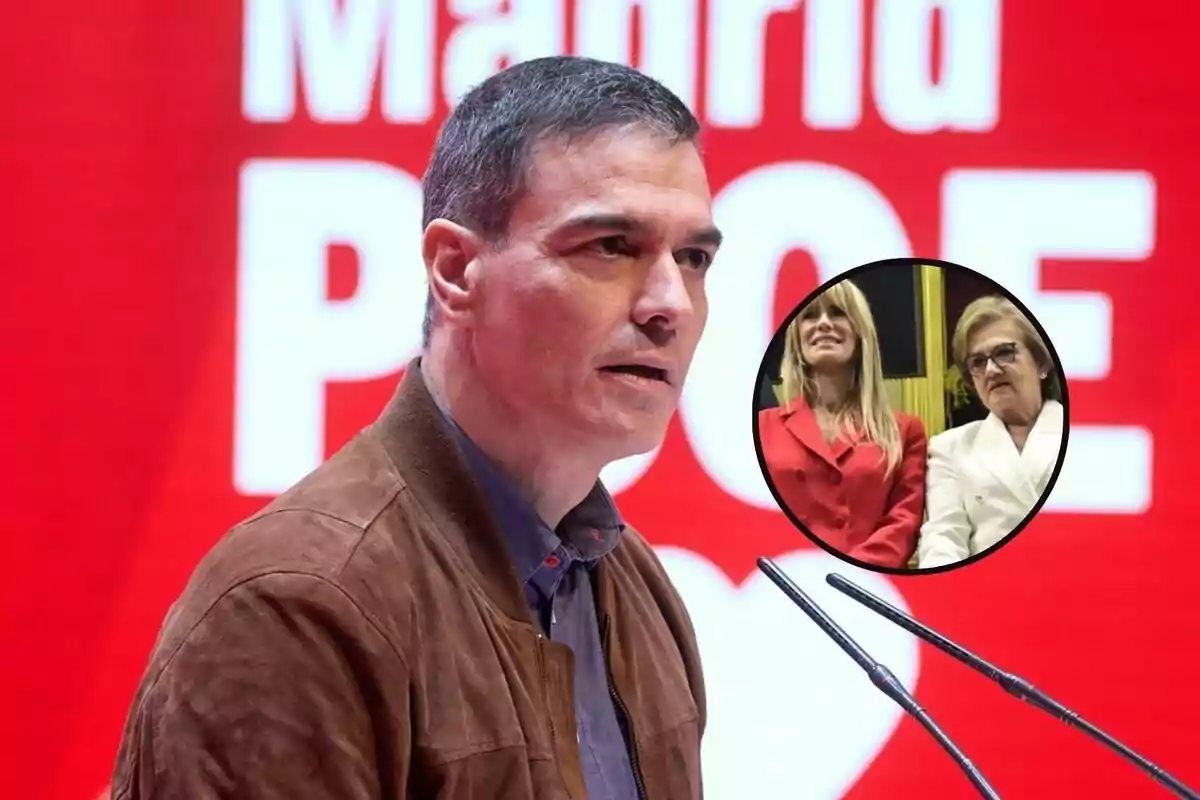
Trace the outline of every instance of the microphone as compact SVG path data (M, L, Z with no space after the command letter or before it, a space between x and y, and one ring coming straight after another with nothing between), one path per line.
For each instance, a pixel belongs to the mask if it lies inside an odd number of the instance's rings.
M867 673L872 683L919 722L950 755L983 797L993 800L1000 800L1000 797L974 765L937 724L890 670L873 659L814 602L775 564L769 558L761 557L757 560L758 567L774 583Z
M1092 724L1082 719L1078 714L1050 697L1019 676L1007 672L979 657L900 610L836 573L831 573L826 576L827 583L901 627L995 681L1010 694L1056 717L1071 727L1079 729L1133 763L1179 797L1189 800L1200 800L1200 795L1159 767Z

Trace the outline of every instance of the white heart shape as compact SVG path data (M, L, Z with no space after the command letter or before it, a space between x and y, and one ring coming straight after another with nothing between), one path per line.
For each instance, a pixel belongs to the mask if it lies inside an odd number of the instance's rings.
M705 796L711 800L773 797L836 800L850 789L890 738L904 711L872 685L866 674L764 575L757 571L739 587L707 559L685 549L664 547L655 549L686 604L695 626L706 679L708 718L702 753ZM835 571L906 612L904 600L885 575L853 567L821 551L803 549L773 560L877 661L889 668L911 692L918 674L919 648L916 638L824 583L826 573Z

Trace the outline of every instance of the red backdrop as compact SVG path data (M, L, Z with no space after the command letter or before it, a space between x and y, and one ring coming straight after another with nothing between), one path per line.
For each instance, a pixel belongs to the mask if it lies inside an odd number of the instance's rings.
M663 551L698 619L715 702L706 765L713 797L972 797L969 785L916 724L897 720L847 659L823 646L807 620L753 574L756 555L780 556L815 594L826 562L771 506L749 445L753 372L773 325L821 279L871 259L912 254L967 263L1006 284L1039 315L1063 357L1071 387L1070 455L1048 509L1012 544L982 562L951 574L887 579L832 564L902 603L933 626L1029 679L1194 785L1200 785L1194 645L1200 633L1189 560L1197 434L1191 365L1200 339L1193 295L1200 81L1191 4L894 0L770 4L650 0L631 18L596 0L339 0L183 3L30 3L4 11L0 32L0 165L3 242L0 528L10 568L0 586L0 796L91 799L106 785L125 714L163 615L198 559L220 534L374 418L418 340L422 290L417 183L448 99L505 62L561 51L632 59L684 95L708 125L707 151L718 219L730 239L710 278L713 314L683 407L658 455L610 470L622 509ZM889 663L1006 797L1165 797L1151 781L1079 734L1004 695L975 674L819 593Z

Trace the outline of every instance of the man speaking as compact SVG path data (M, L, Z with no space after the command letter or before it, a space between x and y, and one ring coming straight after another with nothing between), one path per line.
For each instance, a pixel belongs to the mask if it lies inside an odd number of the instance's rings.
M130 713L116 765L113 798L593 798L700 798L705 695L694 632L686 610L651 548L620 516L598 477L605 464L654 449L664 436L706 320L705 275L719 244L694 116L670 90L629 68L587 59L558 57L520 63L490 78L463 98L441 130L424 182L423 258L429 282L425 343L381 417L318 469L224 537L204 559L167 617Z

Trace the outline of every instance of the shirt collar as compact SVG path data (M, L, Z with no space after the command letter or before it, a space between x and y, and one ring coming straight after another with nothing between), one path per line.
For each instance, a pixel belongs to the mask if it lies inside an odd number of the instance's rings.
M610 494L599 479L584 499L564 516L557 529L553 530L544 522L495 461L482 451L457 424L435 395L435 401L459 444L471 470L478 481L507 542L519 577L527 584L552 555L572 561L580 561L590 565L614 549L625 524Z

